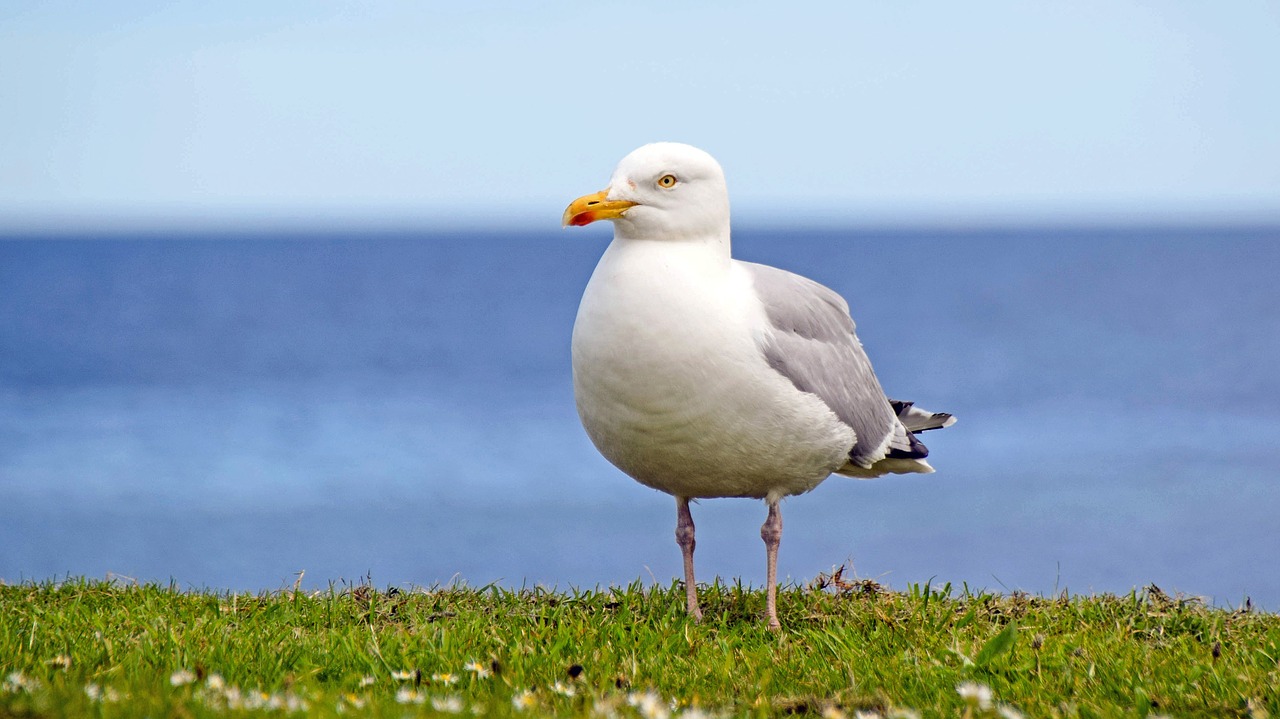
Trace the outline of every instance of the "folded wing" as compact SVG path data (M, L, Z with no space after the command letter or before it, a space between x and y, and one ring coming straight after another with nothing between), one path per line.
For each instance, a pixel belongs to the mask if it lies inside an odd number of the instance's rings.
M757 291L773 330L761 347L768 365L788 379L800 391L810 393L821 399L839 419L853 429L856 439L849 451L849 464L839 472L856 476L876 476L889 472L932 472L925 459L929 452L913 433L947 426L955 421L950 415L926 412L910 403L887 399L857 337L847 304L836 292L807 278L765 265L742 263L751 273Z

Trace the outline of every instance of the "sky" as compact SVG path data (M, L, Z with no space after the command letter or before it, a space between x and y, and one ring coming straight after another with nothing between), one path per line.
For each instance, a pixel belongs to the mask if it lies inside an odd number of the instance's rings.
M475 226L556 223L569 200L604 186L616 161L640 144L660 140L688 141L713 153L727 170L736 217L779 222L950 222L1087 220L1091 219L1280 221L1280 4L1272 0L1223 3L1163 1L1005 2L592 3L239 1L82 3L9 0L0 6L0 229L73 224L228 221L397 223Z

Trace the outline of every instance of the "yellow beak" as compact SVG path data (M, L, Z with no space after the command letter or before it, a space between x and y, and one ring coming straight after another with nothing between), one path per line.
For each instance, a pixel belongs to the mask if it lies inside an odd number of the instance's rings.
M581 197L573 201L565 210L562 220L562 226L583 226L599 220L614 219L620 217L629 209L639 203L623 200L607 200L608 189Z

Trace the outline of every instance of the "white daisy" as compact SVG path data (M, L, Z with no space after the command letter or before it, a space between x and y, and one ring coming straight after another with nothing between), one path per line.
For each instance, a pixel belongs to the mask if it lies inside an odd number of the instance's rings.
M463 708L462 700L456 696L448 696L444 697L432 697L431 704L436 711L455 714L461 712Z
M957 685L956 690L961 697L970 705L986 711L991 708L993 696L992 690L987 686L974 682L965 682Z
M628 703L637 708L645 719L669 719L670 711L657 693L650 691L642 693L633 693L628 698Z
M425 700L425 695L407 687L402 687L396 693L395 698L396 702L403 704L422 704Z
M573 686L566 685L559 681L557 681L551 686L551 690L556 693L566 697L571 697L575 695L575 690Z
M6 691L15 693L20 691L31 692L39 688L40 684L38 680L34 678L30 678L17 671L9 673L1 688Z
M517 693L512 697L512 701L513 707L517 710L522 711L536 707L537 703L536 696L530 691L525 690Z

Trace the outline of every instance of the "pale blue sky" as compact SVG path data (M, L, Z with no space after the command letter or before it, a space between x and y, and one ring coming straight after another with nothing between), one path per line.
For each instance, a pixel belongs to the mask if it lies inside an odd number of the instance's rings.
M369 219L483 226L556 220L570 198L601 188L619 157L648 140L678 140L700 145L722 160L739 218L843 222L1167 218L1280 220L1280 2L1099 2L525 3L332 2L88 3L6 1L0 8L0 227L53 220Z

